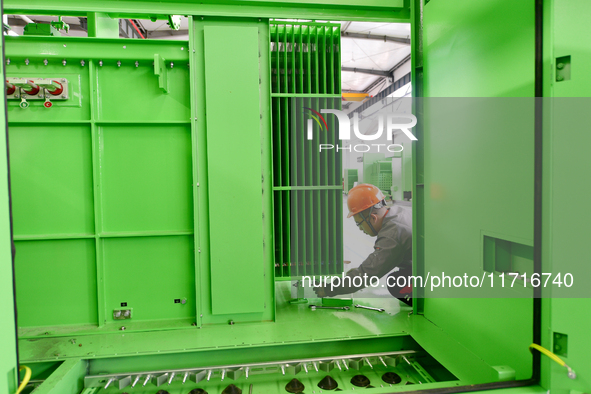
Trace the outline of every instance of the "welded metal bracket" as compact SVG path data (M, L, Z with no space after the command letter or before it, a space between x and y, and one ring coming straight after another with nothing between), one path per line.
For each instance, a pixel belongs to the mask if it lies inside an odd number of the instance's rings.
M165 63L165 59L158 54L154 54L154 73L158 78L159 87L167 94L169 89L168 86L168 72Z

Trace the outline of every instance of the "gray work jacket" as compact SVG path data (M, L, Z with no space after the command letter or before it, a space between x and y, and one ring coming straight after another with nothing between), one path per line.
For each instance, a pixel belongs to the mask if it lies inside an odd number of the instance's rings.
M351 269L346 275L351 277L368 275L367 283L369 283L369 278L375 276L380 278L397 267L404 269L412 266L412 209L410 206L394 204L384 218L382 227L379 232L374 246L374 250L363 262L358 268ZM342 286L334 289L329 295L349 294L362 289L364 287L357 287L353 286Z

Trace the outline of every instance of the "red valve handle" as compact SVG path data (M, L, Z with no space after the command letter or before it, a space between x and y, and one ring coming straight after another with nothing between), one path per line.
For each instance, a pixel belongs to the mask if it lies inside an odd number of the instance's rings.
M55 80L53 80L53 82L58 84L59 86L60 87L56 87L55 90L51 91L52 90L47 89L49 93L56 96L62 94L63 92L63 85L59 82Z
M7 81L9 80L6 80L6 86L7 90L6 93L7 95L11 95L15 93L16 89L15 85L12 84Z
M31 85L32 89L27 91L23 89L23 91L29 95L36 95L38 94L40 89L38 85L35 84L30 80L26 82L30 85Z

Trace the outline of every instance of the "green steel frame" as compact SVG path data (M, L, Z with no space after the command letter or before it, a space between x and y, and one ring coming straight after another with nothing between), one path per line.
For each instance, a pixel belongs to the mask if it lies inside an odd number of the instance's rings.
M16 324L13 273L13 259L12 246L10 240L12 236L12 224L10 214L10 207L9 168L6 154L7 148L7 138L1 138L0 155L0 233L3 241L0 245L0 316L3 316L0 320L0 349L0 388L11 393L16 391L18 385L17 358ZM7 128L6 111L0 111L0 123ZM5 71L4 62L1 63L0 70L3 76ZM1 96L3 103L5 100L5 91L2 91ZM0 44L4 53L4 40Z

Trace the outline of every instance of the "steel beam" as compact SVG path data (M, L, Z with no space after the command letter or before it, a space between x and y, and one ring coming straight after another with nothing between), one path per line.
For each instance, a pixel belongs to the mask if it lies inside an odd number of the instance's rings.
M82 2L78 0L57 0L50 2L43 0L5 0L4 5L4 13L10 14L84 16L89 12L98 12L107 13L113 17L137 19L167 19L170 14L208 16L228 16L262 18L283 18L333 20L349 20L353 21L406 23L410 22L410 8L406 6L404 0L379 0L357 1L335 0L308 0L299 2L283 3L277 0L258 1L250 0L244 0L240 6L236 6L236 2L228 0L221 1L213 0L205 0L197 3L191 0L179 0L172 2L164 2L156 0L125 1L111 0L90 0Z
M411 59L411 55L409 55L403 59L390 69L388 77L394 76L393 75L394 71L399 68ZM379 84L383 82L385 77L383 77L377 79L367 87L364 91L364 92L368 93L373 89Z
M354 68L348 67L343 67L342 66L341 71L346 72L350 72L367 74L380 76L383 77L388 77L392 74L391 73L390 71L374 70L370 69Z
M9 49L10 56L13 60L22 59L23 63L25 58L32 58L42 43L47 53L35 56L41 59L56 59L60 62L64 59L80 61L80 59L92 59L103 60L110 59L123 61L128 60L149 60L152 64L154 54L158 54L169 62L181 62L178 64L185 64L189 61L188 45L187 41L151 40L136 40L123 42L118 38L114 39L104 38L93 38L92 41L97 44L92 47L88 45L88 39L84 37L53 37L49 42L45 37L30 36L26 37L4 37Z
M365 102L360 106L351 111L348 115L350 117L355 113L360 113L362 112L376 103L382 100L392 93L411 81L411 73L409 73L397 80L391 85L370 99Z
M66 360L34 391L37 393L44 394L77 393L81 391L83 387L83 378L86 374L88 363L86 360L74 358Z
M127 38L142 39L142 38L135 29L131 23L129 19L120 19L119 22L119 27L120 35L125 38Z
M152 31L148 32L148 38L173 37L174 36L188 36L190 31L186 30L174 30L168 29L166 30L160 30Z
M401 44L410 45L410 38L404 38L389 36L384 36L368 34L360 33L348 32L344 32L340 35L344 38L362 39L369 40L376 40L386 42L395 42Z

